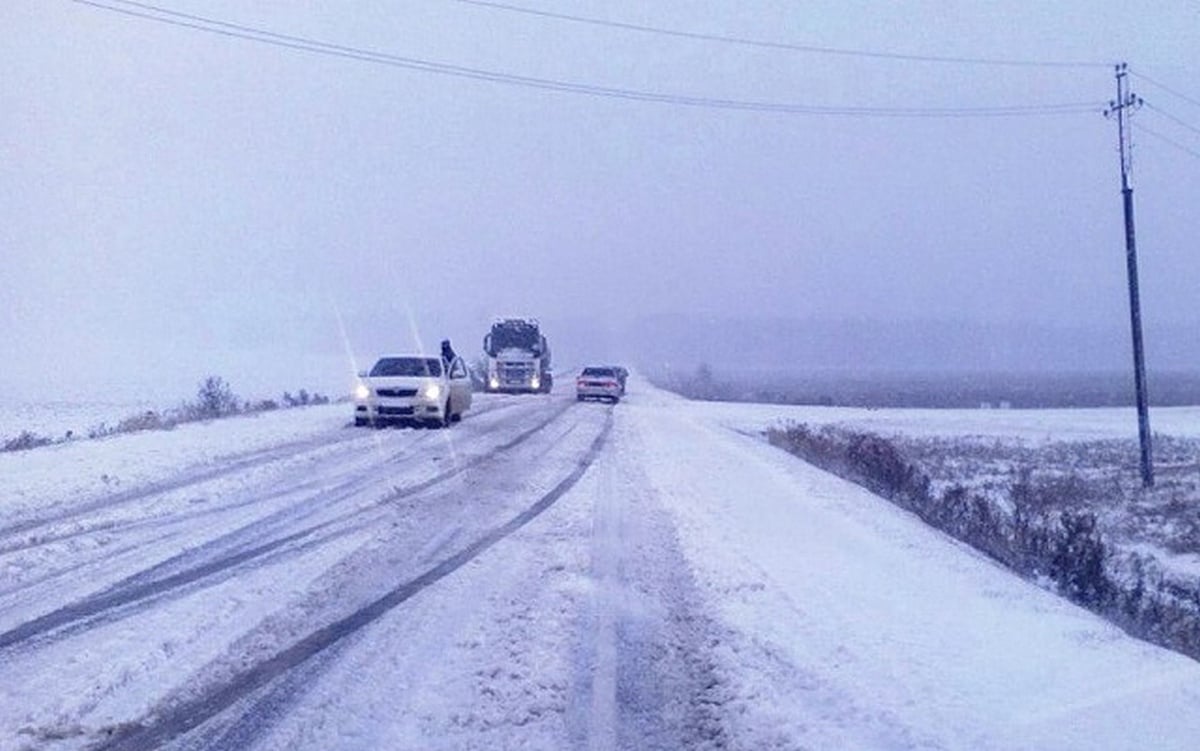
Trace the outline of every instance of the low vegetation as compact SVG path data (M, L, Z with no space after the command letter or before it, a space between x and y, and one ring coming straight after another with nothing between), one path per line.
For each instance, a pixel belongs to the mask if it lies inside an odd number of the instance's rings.
M280 400L266 399L253 402L239 398L225 380L218 376L209 376L199 384L195 398L171 409L143 411L123 418L115 424L100 423L87 430L87 438L95 439L113 435L153 430L169 430L181 424L265 412L279 409L328 404L331 399L321 394L301 389L295 394L284 392ZM24 430L19 436L0 442L0 452L20 451L75 440L79 437L71 431L59 438L53 438Z
M767 431L770 441L807 461L854 482L912 512L927 523L972 546L1024 576L1053 588L1073 601L1113 621L1135 635L1200 659L1200 476L1200 442L1159 436L1155 447L1161 467L1157 488L1141 489L1136 466L1136 446L1126 441L1066 442L1038 446L992 439L887 437L836 426L813 427L797 424Z
M2 450L8 452L25 450L50 444L54 440L28 431L22 431L19 435L13 438L5 440L2 445Z

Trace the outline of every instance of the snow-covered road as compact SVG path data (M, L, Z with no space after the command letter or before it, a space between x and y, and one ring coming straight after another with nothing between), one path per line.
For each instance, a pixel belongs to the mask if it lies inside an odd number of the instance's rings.
M1008 573L863 490L810 467L746 433L762 421L764 407L690 404L631 380L631 397L615 407L552 397L483 397L464 421L448 431L348 429L345 406L320 407L0 455L0 749L458 749L462 748L1193 749L1200 729L1200 664L1129 638L1113 627Z

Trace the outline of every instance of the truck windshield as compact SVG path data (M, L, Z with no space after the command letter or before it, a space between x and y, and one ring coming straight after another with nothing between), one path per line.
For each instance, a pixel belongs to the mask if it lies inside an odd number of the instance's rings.
M491 354L505 349L514 348L522 349L536 352L540 347L540 338L538 328L532 324L508 322L507 323L494 325L491 332Z
M431 377L440 377L442 373L442 364L437 358L402 357L400 358L384 358L379 360L368 374L373 377L404 376Z

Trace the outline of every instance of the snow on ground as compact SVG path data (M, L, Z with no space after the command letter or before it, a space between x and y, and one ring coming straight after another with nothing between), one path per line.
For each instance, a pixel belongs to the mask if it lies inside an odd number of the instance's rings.
M864 490L728 429L762 424L762 408L751 406L743 423L733 405L690 404L675 410L671 399L629 406L627 415L646 424L645 468L661 499L677 517L685 549L721 618L735 636L722 650L733 693L744 706L754 747L778 747L851 748L1089 749L1192 748L1200 733L1200 664L1130 638L1108 623L1022 580Z
M42 511L49 507L68 507L127 488L135 488L200 467L221 467L233 455L265 450L296 442L331 439L331 434L350 421L347 405L329 405L300 409L266 412L215 421L187 423L167 431L148 431L84 440L77 440L26 451L0 453L0 528L29 512Z
M934 432L994 430L1116 432L1126 416L1119 411L1052 414L847 411L687 402L631 378L629 396L618 405L575 404L567 388L552 397L483 397L462 423L447 431L360 431L348 428L345 406L311 408L58 446L0 457L0 732L0 749L193 748L197 749L742 748L751 749L1192 749L1200 731L1200 664L1134 639L934 531L894 506L767 445L755 431L776 419L867 420Z
M1032 442L1116 439L1137 439L1137 417L1135 408L1044 409L885 409L706 402L687 402L684 410L731 427L756 432L788 422L817 425L838 424L866 431L885 434L898 433L913 436L1017 438ZM1152 431L1180 437L1200 438L1200 407L1164 407L1151 409L1150 415Z
M14 400L5 398L0 400L0 440L11 440L26 431L50 439L63 439L69 431L75 437L85 437L91 429L103 424L114 426L123 419L157 408L152 403L141 401L49 400L48 401Z

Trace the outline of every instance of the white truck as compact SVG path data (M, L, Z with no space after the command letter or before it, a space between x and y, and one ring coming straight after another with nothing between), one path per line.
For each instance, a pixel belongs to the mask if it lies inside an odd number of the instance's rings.
M550 350L546 337L542 334L537 320L530 318L502 318L495 321L482 342L487 365L485 388L487 392L530 393L549 393L553 385Z

